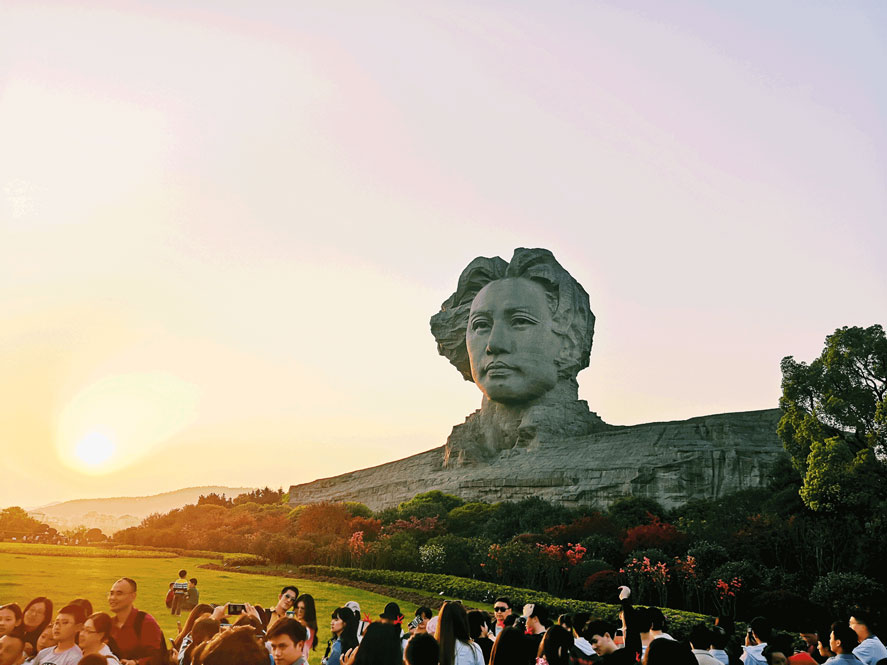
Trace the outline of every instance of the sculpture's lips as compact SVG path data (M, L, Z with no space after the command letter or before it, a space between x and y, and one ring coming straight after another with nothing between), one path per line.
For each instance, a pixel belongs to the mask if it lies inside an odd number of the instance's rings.
M487 373L498 370L515 370L516 368L511 365L501 361L494 361L485 366L484 371Z

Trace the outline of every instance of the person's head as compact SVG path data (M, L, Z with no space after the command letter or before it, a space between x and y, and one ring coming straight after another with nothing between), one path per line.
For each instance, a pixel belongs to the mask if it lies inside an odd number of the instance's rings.
M581 634L591 645L593 650L597 655L602 657L615 651L618 647L613 639L615 632L615 625L602 620L595 620L587 623L583 629Z
M476 640L483 636L486 637L489 629L489 619L487 613L480 610L472 610L467 612L467 616L469 627L469 632L471 639Z
M832 624L831 628L829 649L836 654L850 654L859 642L857 634L846 622L839 621Z
M4 634L0 639L0 665L17 665L23 654L24 646L24 639L22 635L8 634Z
M190 611L183 627L174 641L175 647L179 648L185 636L191 632L196 622L200 619L206 617L211 616L213 609L211 605L204 603L199 603Z
M752 641L756 644L767 643L770 641L772 634L772 626L769 620L764 617L758 616L753 619L749 625Z
M729 636L726 631L722 626L716 625L711 630L711 646L713 649L724 650L729 642Z
M331 632L334 636L338 637L342 644L342 653L344 653L358 643L357 632L359 622L354 612L350 609L346 607L339 607L331 614Z
M40 630L50 623L53 615L53 604L51 600L45 597L37 597L28 602L23 611L23 628L28 632Z
M643 661L644 665L697 665L698 661L686 643L680 642L673 640L662 638L652 640L646 650Z
M692 648L697 649L707 650L711 647L712 641L712 634L710 630L705 624L699 623L692 627L689 634L689 640Z
M193 588L197 586L198 581L196 577L193 577L189 579L189 588Z
M108 595L108 601L111 611L116 614L125 613L129 611L132 607L137 595L137 584L132 578L123 577L116 581L112 586Z
M549 625L548 613L546 607L538 603L525 605L525 611L527 630L535 634L543 633Z
M788 665L788 659L793 653L793 652L789 645L781 644L769 644L764 649L762 653L766 661L767 665Z
M499 597L494 602L493 607L494 617L497 622L504 622L505 617L511 614L511 601L506 597Z
M78 598L73 600L68 603L70 605L78 605L83 608L85 616L87 617L94 613L92 603L87 599L82 598Z
M572 392L577 391L576 374L588 366L594 327L594 316L590 309L587 294L546 249L516 249L510 264L499 258L477 258L462 271L456 290L431 319L431 328L440 352L469 380L474 381L489 400L512 403L528 402L545 394L561 380L569 384Z
M359 647L353 665L373 665L379 663L400 663L403 659L401 648L401 629L396 625L373 622L368 626Z
M649 633L652 629L653 618L649 608L643 607L638 607L634 613L634 620L636 624L636 628L640 633L645 634Z
M433 611L428 606L422 606L417 608L415 614L415 618L419 621L416 627L416 632L427 632L428 621L433 617Z
M238 626L225 631L218 634L205 643L200 659L201 665L269 665L268 651L256 640L256 634L252 626ZM279 663L279 665L288 665L288 663ZM278 663L276 657L274 663Z
M299 592L297 587L290 585L286 585L281 591L278 599L277 608L282 611L287 611L292 607L299 595Z
M84 621L83 626L78 635L78 645L84 654L96 653L101 649L103 645L109 643L111 638L112 620L108 614L102 612L92 614Z
M831 650L830 645L831 632L829 627L826 627L819 631L818 632L817 650L820 656L827 659L835 655L835 653Z
M54 628L53 622L49 622L38 637L35 644L36 652L51 646L55 646L58 642L53 636Z
M393 624L399 625L402 621L402 614L398 604L394 602L390 602L386 604L384 609L379 618L382 623Z
M404 655L404 660L407 665L439 665L440 651L439 646L435 638L426 632L418 630L409 640L405 648Z
M23 619L23 614L19 605L15 603L11 603L0 606L0 636L20 633Z
M857 635L860 642L868 638L873 634L874 628L871 614L867 611L861 608L854 608L851 613L849 621L849 625Z
M77 663L77 665L108 665L108 661L106 656L95 653L83 655Z
M492 650L490 658L489 665L519 665L529 662L526 651L524 633L518 628L514 626L509 626L504 628L496 637Z
M650 614L651 624L651 630L660 632L665 630L666 622L665 616L660 608L656 607L650 607L648 610Z
M208 640L220 632L220 621L209 616L205 616L194 622L191 632L192 644L199 644Z
M183 569L178 572L178 577L181 578L186 578L187 576L187 571L184 569Z
M318 628L315 601L311 594L302 594L296 599L295 606L295 618L303 623L306 627L310 628L313 637L311 647L312 649L316 647L318 643Z
M548 665L569 665L570 661L570 650L572 649L574 641L571 631L559 625L555 625L547 630L539 646L537 656L544 657Z
M270 645L275 665L291 665L302 656L304 642L307 638L307 631L304 625L295 619L285 618L275 623L267 633L266 638Z
M435 637L440 645L442 665L452 665L455 658L456 640L468 643L470 639L468 620L466 610L460 602L454 601L448 601L443 604L438 615L438 623Z
M78 631L82 630L83 624L86 618L84 609L79 605L70 604L59 610L53 624L53 637L57 642L59 646L65 645L69 643L73 644Z
M806 647L815 647L818 641L818 634L816 630L804 629L799 633L799 637L804 641Z

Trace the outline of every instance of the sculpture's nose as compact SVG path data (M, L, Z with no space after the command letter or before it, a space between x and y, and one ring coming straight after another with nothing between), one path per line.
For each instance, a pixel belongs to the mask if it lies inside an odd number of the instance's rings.
M499 322L494 322L489 335L486 349L487 353L495 355L495 354L510 353L512 340L506 326Z

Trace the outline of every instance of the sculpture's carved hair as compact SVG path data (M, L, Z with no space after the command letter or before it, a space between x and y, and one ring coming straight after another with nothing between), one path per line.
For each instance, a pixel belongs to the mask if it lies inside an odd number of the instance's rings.
M466 345L466 331L471 304L480 290L490 282L507 278L525 278L540 284L545 291L553 319L553 331L563 342L556 362L560 377L575 380L577 373L588 366L592 342L595 318L590 309L588 295L579 283L559 264L547 249L515 249L511 262L507 263L499 257L477 257L465 268L460 276L456 291L441 305L441 310L431 318L431 329L437 343L440 354L446 357L461 373L466 380L472 381L470 363Z

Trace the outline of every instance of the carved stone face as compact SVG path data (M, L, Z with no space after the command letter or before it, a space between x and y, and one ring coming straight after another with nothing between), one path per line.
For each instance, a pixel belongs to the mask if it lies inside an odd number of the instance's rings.
M561 340L553 333L553 321L544 290L539 284L525 278L508 278L490 282L478 293L471 304L466 335L466 341L473 380L490 400L505 403L522 403L538 398L553 388L558 380L558 370L555 361L560 350Z

